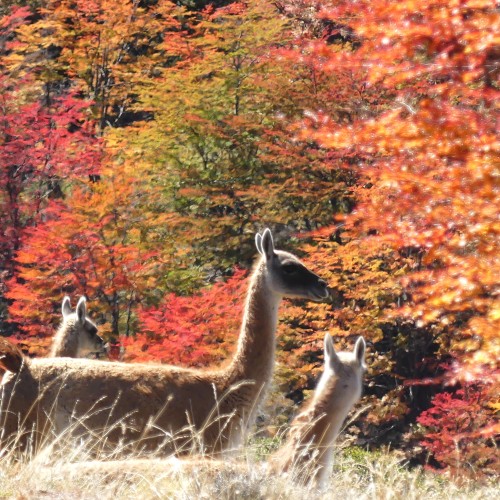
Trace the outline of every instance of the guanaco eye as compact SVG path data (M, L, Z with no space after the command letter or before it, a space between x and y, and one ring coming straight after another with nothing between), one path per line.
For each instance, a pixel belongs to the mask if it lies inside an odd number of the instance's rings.
M299 269L299 268L300 267L295 264L291 263L287 263L282 266L283 272L286 274L292 274L296 273Z
M97 335L98 329L94 326L89 326L87 330L88 330L89 335L92 337L96 337Z

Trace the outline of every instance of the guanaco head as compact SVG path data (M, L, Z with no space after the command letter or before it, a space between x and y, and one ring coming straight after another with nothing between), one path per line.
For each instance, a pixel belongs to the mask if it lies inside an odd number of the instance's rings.
M366 344L363 337L358 337L353 352L335 352L332 336L327 332L324 341L324 370L315 393L319 398L323 392L332 392L330 396L331 404L337 407L344 406L347 412L358 401L361 396L362 388L362 379L363 375L366 370L366 366L364 361Z
M19 372L23 364L24 356L19 348L6 339L0 336L0 382L5 371L9 371L15 373Z
M100 353L104 351L104 340L97 334L98 328L91 319L87 317L86 304L86 299L82 296L79 300L75 312L72 312L69 297L65 296L62 303L62 309L63 323L74 329L74 333L78 338L78 355L83 358L91 353Z
M265 260L272 291L277 294L289 297L305 298L317 301L325 299L328 295L327 283L312 272L295 256L285 251L275 250L272 235L270 229L265 229L262 234L257 233L255 241L257 250Z

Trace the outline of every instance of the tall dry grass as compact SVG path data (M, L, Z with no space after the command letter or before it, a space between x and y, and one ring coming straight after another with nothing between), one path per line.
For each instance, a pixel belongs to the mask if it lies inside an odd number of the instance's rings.
M94 429L82 434L81 429L87 419L83 417L75 417L74 423L58 435L52 430L44 429L42 442L31 439L23 451L19 450L20 436L13 436L0 447L0 498L27 499L83 499L87 500L124 499L259 499L314 500L319 499L366 500L393 499L416 500L474 500L499 498L498 483L493 477L488 484L468 480L456 481L416 468L410 468L393 453L369 453L356 448L349 448L346 443L339 445L328 488L317 492L307 481L308 474L294 467L285 475L278 476L269 472L266 461L271 452L278 449L286 429L272 440L263 440L254 436L242 449L214 460L203 455L203 444L200 438L201 434L192 428L183 429L178 435L165 434L165 442L154 452L144 452L140 442L109 443L107 437L115 426L127 425L123 418L113 422L98 431ZM182 446L183 458L165 457L166 450L178 448L177 441ZM0 413L0 438L2 433L2 423L10 403L4 399ZM220 428L224 430L224 416L214 411L213 419L221 419ZM186 433L191 436L186 442ZM36 447L28 444L37 442Z
M120 452L96 452L99 440L95 435L76 439L68 433L45 443L36 453L32 450L21 454L11 449L0 457L0 498L31 499L170 499L285 499L289 500L342 499L466 500L499 498L497 482L492 479L489 483L476 483L470 480L459 482L416 468L411 469L393 453L370 453L354 448L339 449L328 488L324 491L314 491L307 483L293 481L294 471L285 476L270 475L267 470L263 443L255 440L229 458L214 460L195 454L182 458L162 458L157 454L130 456L125 460L119 460Z

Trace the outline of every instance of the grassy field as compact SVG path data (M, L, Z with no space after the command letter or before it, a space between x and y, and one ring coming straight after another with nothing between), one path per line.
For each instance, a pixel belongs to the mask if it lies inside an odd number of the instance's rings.
M299 500L334 499L345 500L384 499L421 500L500 499L498 480L493 478L479 482L463 478L453 479L418 468L410 468L396 451L386 452L370 452L351 446L352 440L344 431L339 436L333 469L326 489L319 491L309 482L314 465L305 471L297 466L286 474L272 473L268 463L273 453L279 453L280 447L288 429L288 424L277 426L273 437L260 437L256 433L241 450L217 460L202 456L201 432L193 429L186 445L184 429L178 435L167 435L160 449L178 449L177 444L181 441L184 451L192 450L181 458L143 451L145 442L110 441L109 437L115 426L124 425L121 419L113 423L111 416L107 426L101 430L83 431L87 416L80 416L60 434L55 433L55 423L37 431L35 435L44 436L34 452L30 447L34 434L20 434L10 437L0 450L0 499L30 500L35 499L83 499L87 500L152 499L226 500L233 499ZM27 451L19 452L20 444L27 435ZM352 418L356 418L365 409L359 408ZM0 432L3 417L7 415L0 412ZM353 421L348 418L346 427Z
M60 440L57 444L51 443L35 455L22 457L6 454L0 458L0 498L31 499L150 499L161 498L184 499L288 499L292 500L337 499L423 499L428 500L489 499L500 498L497 480L481 483L463 479L459 482L418 468L410 469L392 453L369 453L357 448L346 448L338 451L328 488L323 492L316 491L309 485L294 481L293 474L280 477L266 473L265 446L257 442L249 445L235 457L221 461L213 461L192 456L185 459L148 457L136 461L133 457L119 462L88 461L85 443L68 440L62 444ZM110 458L102 455L101 460Z

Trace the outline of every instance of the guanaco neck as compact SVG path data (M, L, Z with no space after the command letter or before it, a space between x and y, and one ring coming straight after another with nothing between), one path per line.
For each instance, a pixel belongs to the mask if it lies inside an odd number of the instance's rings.
M236 353L227 370L229 382L233 383L243 380L251 380L255 382L254 387L257 393L261 391L270 383L274 368L275 348L275 335L278 318L277 314L281 296L272 292L268 283L269 279L265 259L261 258L257 264L250 280Z
M310 406L297 416L291 425L290 438L296 446L306 446L310 445L316 448L321 448L324 452L326 447L331 446L339 432L342 424L350 408L346 408L342 405L337 404L335 394L339 381L338 377L334 376L324 382L317 385L322 389L316 391L311 402Z

